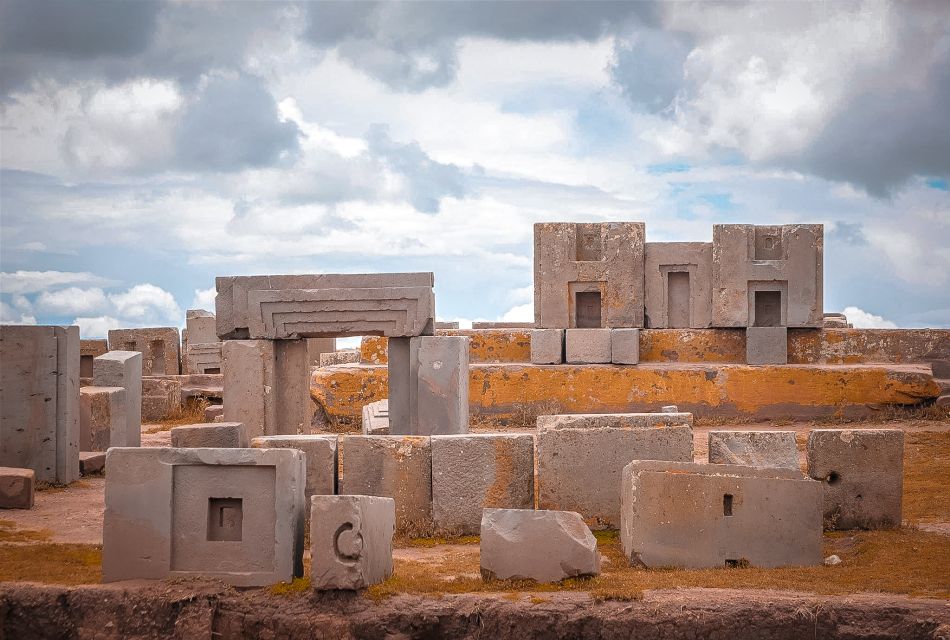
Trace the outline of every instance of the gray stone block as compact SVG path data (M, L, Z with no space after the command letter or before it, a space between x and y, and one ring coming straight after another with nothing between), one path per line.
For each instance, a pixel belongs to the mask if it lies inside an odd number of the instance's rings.
M80 439L79 396L80 342L78 327L42 326L5 326L0 326L0 466L32 469L38 481L66 484L79 477L79 443Z
M539 509L578 511L592 528L617 528L620 523L620 482L623 468L633 460L655 460L692 461L692 430L688 425L637 429L595 428L573 429L540 429L537 436L538 481Z
M336 338L307 338L307 344L309 365L312 367L320 366L321 356L326 353L332 353L336 351Z
M423 336L410 339L410 431L411 435L463 434L468 432L469 412L469 338L460 336Z
M820 429L809 432L807 447L808 475L824 483L824 527L831 530L864 529L883 529L900 527L902 520L903 458L903 431L898 429Z
M645 244L644 260L645 312L644 326L648 328L705 328L710 326L712 299L712 244L700 242L661 242Z
M625 467L622 480L621 541L624 553L632 565L652 567L672 566L694 568L741 566L746 562L758 567L773 567L793 565L816 565L822 563L821 485L790 469L757 469L741 466L635 461Z
M87 476L104 472L106 459L106 452L102 451L80 451L80 472L82 476Z
M534 504L534 437L529 434L470 434L466 435L433 436L431 440L432 470L432 509L434 524L437 530L450 534L463 535L478 535L484 508L532 509Z
M185 359L188 365L184 368L186 374L218 374L222 372L222 342L218 342L198 343L190 342L185 349Z
M180 364L180 346L181 342L178 327L154 327L149 328L115 329L108 331L108 336L110 351L136 351L142 354L142 363L141 375L146 376L179 375L181 371Z
M596 539L579 514L565 511L541 511L518 509L484 509L480 530L480 556L481 572L484 579L531 579L540 582L553 582L572 577L597 575L600 571L600 559Z
M0 467L0 509L31 509L34 503L35 481L35 473L32 469Z
M217 449L115 448L108 450L103 531L103 582L133 579L162 579L168 577L197 577L217 579L236 586L264 586L302 576L303 568L305 466L303 453L289 449Z
M143 377L142 382L142 419L144 423L150 423L159 422L175 414L182 408L182 384L181 379L174 377Z
M389 405L388 398L363 405L361 428L363 435L390 435Z
M567 329L565 339L565 362L572 364L603 364L611 362L611 329Z
M542 415L537 418L536 425L538 429L569 429L602 428L640 429L666 426L693 425L693 414L686 412L677 413L627 413L605 414L574 414Z
M314 496L311 500L310 530L311 552L311 586L317 590L345 589L350 590L362 589L383 581L393 573L392 543L395 519L395 503L393 499L373 496L345 495L341 496Z
M430 438L419 436L378 436L344 435L338 440L338 494L343 495L371 495L394 498L395 502L397 534L410 536L428 535L432 530L431 506L432 500L431 451Z
M214 421L214 419L220 416L223 418L224 412L223 405L219 404L213 404L206 407L204 411L204 415L205 421L209 422Z
M794 431L710 431L708 437L708 461L712 464L725 464L749 466L763 468L781 468L800 469L798 450Z
M319 367L347 364L358 364L360 361L360 354L359 350L353 349L347 349L320 354L319 360Z
M214 314L209 311L202 309L192 309L186 311L186 328L189 344L217 343L219 340L216 333L216 323Z
M615 364L626 365L634 365L639 363L639 350L640 330L635 328L633 329L610 329L610 344L611 362Z
M389 338L388 343L388 362L387 366L388 378L388 405L390 434L407 435L411 433L411 426L413 413L411 388L412 384L410 338Z
M80 378L86 378L91 379L93 376L93 361L95 357L102 355L108 352L108 342L104 339L80 339Z
M120 387L125 389L126 415L125 443L121 446L136 447L141 445L142 406L142 354L135 351L111 351L94 359L94 369L93 384L99 387Z
M748 365L787 365L787 327L747 327L746 332L746 348L747 354L746 359Z
M171 446L175 448L247 448L249 444L246 431L242 423L226 422L210 424L205 423L172 427L170 435Z
M564 359L564 329L533 329L531 332L530 355L532 364L561 364Z
M288 448L300 450L305 453L306 467L306 480L305 495L308 506L311 497L315 495L332 495L336 493L337 457L337 435L312 434L310 435L284 435L257 437L251 441L251 446L255 448Z
M127 406L124 388L87 386L80 389L80 451L105 451L111 446L127 446L129 441L126 431L128 424L126 413Z

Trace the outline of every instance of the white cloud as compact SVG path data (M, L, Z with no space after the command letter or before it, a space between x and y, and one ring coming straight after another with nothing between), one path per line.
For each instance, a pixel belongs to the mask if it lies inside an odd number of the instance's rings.
M0 323L12 325L34 325L38 323L35 316L29 315L16 310L5 302L0 301Z
M109 299L113 304L118 317L137 323L166 322L171 323L176 326L181 322L182 312L172 294L157 286L150 284L138 284L123 293L109 295Z
M501 316L500 321L507 322L535 322L534 311L534 307L533 302L527 304L519 305L512 308L507 311Z
M110 307L110 303L101 288L92 288L84 289L76 287L69 288L53 291L42 291L36 299L35 304L38 311L54 315L84 315L97 313L105 311Z
M194 295L190 309L202 309L213 312L215 311L216 287L212 287L207 289L195 289Z
M854 306L846 306L842 312L847 318L849 323L856 328L898 328L895 323L885 319L881 316L870 313Z
M88 272L36 271L29 271L20 270L13 272L6 272L0 273L0 292L7 294L19 294L40 292L54 287L66 285L108 285L113 283L109 279L100 277Z
M107 338L109 329L125 328L129 325L120 320L110 316L100 316L96 317L77 317L72 324L78 325L80 329L80 335L84 338Z

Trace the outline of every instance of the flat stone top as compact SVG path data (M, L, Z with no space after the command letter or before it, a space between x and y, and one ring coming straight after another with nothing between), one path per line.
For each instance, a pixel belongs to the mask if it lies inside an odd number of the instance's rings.
M97 360L110 360L123 361L133 357L142 357L142 353L138 351L111 350L106 353L95 358Z
M96 386L91 385L80 388L80 394L83 395L108 394L125 391L125 387L105 386Z
M339 436L336 434L300 434L296 435L280 435L258 436L251 439L252 444L259 442L261 443L274 442L290 442L336 440Z
M220 291L220 286L230 281L253 283L254 286L266 289L273 285L277 288L284 288L277 283L269 283L268 279L282 280L286 283L297 283L286 288L303 288L307 289L334 288L416 287L434 287L434 272L396 272L394 273L345 274L298 274L286 275L274 274L250 276L218 276L215 283ZM305 282L306 286L296 286Z
M186 425L181 425L173 427L172 430L180 429L181 430L190 429L223 428L242 428L244 423L236 422L216 422L214 423L198 423Z
M18 477L31 478L35 477L35 472L31 469L7 467L0 467L0 477Z
M497 438L511 439L533 437L533 434L529 433L505 432L499 432L495 433L477 433L455 434L435 435L429 436L433 441L438 440L451 440L480 439L499 439Z
M191 309L186 311L186 319L203 318L213 318L216 316L212 312L202 309Z
M858 429L812 429L809 433L809 435L814 434L818 435L825 434L847 434L851 433L858 434L879 434L883 435L892 434L899 434L903 436L904 431L900 429L874 428L862 428Z
M693 420L693 414L688 412L666 413L627 413L605 414L566 414L537 416L536 426L540 430L550 430L584 428L620 428L625 429L658 428L674 426L692 426Z
M131 457L139 457L148 459L159 458L162 463L173 465L249 465L270 466L295 463L305 454L295 449L287 448L183 448L161 447L148 448L136 447L113 447L107 451L107 468L110 456ZM222 423L207 423L211 425L217 426Z
M634 460L625 467L625 473L653 472L707 476L728 476L758 478L768 478L798 480L809 480L799 470L784 468L764 468L736 465L644 460L645 461Z
M137 332L141 333L150 332L174 332L177 334L179 330L177 327L172 327L167 326L163 327L142 327L126 328L110 329L108 333L126 333Z

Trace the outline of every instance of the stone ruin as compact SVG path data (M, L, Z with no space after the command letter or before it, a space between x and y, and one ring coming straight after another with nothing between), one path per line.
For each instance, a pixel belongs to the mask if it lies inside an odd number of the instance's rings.
M882 401L881 375L902 384L899 401L941 402L950 376L950 332L895 331L887 340L871 339L822 309L822 226L715 225L712 243L647 243L643 223L543 223L535 226L535 324L487 323L469 330L436 321L433 273L275 275L218 277L215 313L189 310L180 347L174 327L110 331L108 345L80 342L76 327L2 327L2 420L0 436L0 507L31 508L35 481L67 483L79 477L82 454L105 452L104 581L205 575L239 586L266 585L303 575L304 526L309 530L313 589L363 589L393 574L393 536L480 535L481 573L487 579L528 578L543 582L598 574L601 560L593 530L617 529L626 561L639 566L719 567L813 565L821 562L823 530L897 527L901 524L902 431L814 429L807 438L805 470L800 466L794 431L712 431L706 461L694 460L693 413L766 416L747 391L788 379L799 395L816 386L827 394L810 406L844 412ZM200 396L224 401L207 415L217 421L173 427L170 447L141 447L142 423ZM470 412L511 420L515 401L557 407L527 415L520 431L469 433ZM361 433L314 432L315 410L327 420L362 419ZM333 357L336 337L362 336L359 352ZM840 399L838 387L849 387L850 405ZM795 408L779 394L772 405Z

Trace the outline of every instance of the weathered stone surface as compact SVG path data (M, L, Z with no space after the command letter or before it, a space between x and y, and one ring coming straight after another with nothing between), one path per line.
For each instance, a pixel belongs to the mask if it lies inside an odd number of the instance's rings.
M78 459L80 434L79 405L79 327L41 326L16 326L2 325L0 329L0 466L32 469L38 481L68 484L79 477Z
M82 476L89 476L97 473L101 473L105 471L106 451L80 451L80 472Z
M395 499L396 529L398 533L411 536L426 535L432 531L431 508L431 449L429 437L411 436L378 436L344 435L338 440L338 494L343 495L373 495Z
M603 364L611 362L611 329L567 329L565 339L565 362L572 364Z
M216 323L214 313L203 309L192 309L186 311L186 328L189 344L193 344L214 343L219 341L216 331Z
M484 579L531 579L541 582L553 582L572 577L596 575L600 573L600 559L596 539L579 514L565 511L540 511L521 509L485 509L481 520L480 551L481 571Z
M141 415L144 423L158 422L179 411L182 405L182 384L180 378L150 377L143 377L142 382L142 408Z
M309 400L307 352L306 341L300 340L226 340L223 349L224 391L223 402L226 422L243 422L250 438L268 435L292 435L309 432L312 418L312 407Z
M422 336L410 339L410 434L424 436L468 433L469 424L469 383L468 338L453 336Z
M412 372L412 355L410 346L411 338L393 338L388 341L388 361L386 366L387 376L381 395L386 397L388 401L389 433L394 435L398 434L405 435L410 434L412 430L412 422L415 411L413 403L412 390L415 379ZM377 399L372 397L368 402Z
M534 504L534 437L529 434L470 434L462 435L433 436L431 440L432 470L432 513L436 529L450 534L465 535L478 535L484 508L532 509Z
M464 336L470 338L470 363L530 363L531 330L527 328L519 329L503 329L453 329L449 330L437 329L434 335L445 335ZM388 339L381 336L364 336L361 340L360 351L362 364L386 364L388 360Z
M710 431L708 437L708 461L712 464L726 464L748 466L762 468L783 468L800 469L799 458L794 431Z
M126 438L123 446L136 447L141 445L142 403L143 393L141 353L133 351L111 351L94 359L94 385L100 387L120 387L124 389L126 405L125 416L127 423L124 433Z
M108 342L104 339L80 339L80 378L93 378L93 359L108 352Z
M80 389L80 451L105 451L111 446L129 446L129 438L126 432L128 425L126 414L127 405L125 395L125 389L120 387L104 387L88 386ZM134 437L130 440L135 441Z
M766 326L823 327L823 225L809 225L759 226L742 224L729 224L713 226L712 289L712 327ZM776 317L756 317L756 299L763 305L760 310L766 311L766 299L776 302L773 309Z
M617 528L620 523L620 482L623 469L632 460L655 460L692 461L692 430L688 425L636 429L596 428L570 429L540 429L537 436L538 498L539 509L547 509L576 511L582 515L586 523L593 528Z
M711 316L712 272L712 244L700 242L645 242L644 259L645 311L644 326L650 328L704 328L710 326Z
M152 328L117 329L109 330L108 335L110 351L136 351L142 354L142 368L141 375L146 376L179 375L181 371L180 366L180 339L178 327L154 327Z
M336 338L307 338L308 361L310 366L313 367L320 366L321 354L336 352Z
M220 401L223 397L223 373L216 374L190 374L181 376L178 378L181 382L181 392L183 402L193 398L201 398Z
M902 519L903 454L903 432L898 429L819 429L810 431L807 446L808 475L824 483L824 525L826 529L883 529L900 527Z
M216 579L238 586L265 586L303 574L304 508L305 465L302 452L289 449L217 449L113 448L108 450L103 531L103 582L131 579L162 579L166 577L202 577Z
M31 469L4 467L0 467L0 509L32 509L34 502L35 480L35 472Z
M363 406L361 427L363 435L390 435L389 416L388 399L383 399Z
M534 258L535 325L539 328L615 328L642 327L644 302L643 280L645 224L636 222L607 222L586 224L564 223L538 223L534 225Z
M783 327L750 327L746 329L747 363L751 365L782 365L787 364L787 329Z
M678 407L675 405L666 405L660 408L661 413L679 413Z
M803 477L799 471L788 469L756 469L742 466L646 461L634 461L625 467L622 480L621 541L624 552L631 564L650 567L671 566L694 568L740 566L745 562L761 567L821 564L822 558L821 484Z
M250 446L244 424L229 422L211 424L205 423L172 427L170 435L172 448L245 448Z
M251 442L251 446L255 448L288 448L300 450L305 454L306 468L306 479L305 494L308 510L310 503L310 498L315 495L332 495L336 493L337 459L337 435L308 434L310 435L283 435L256 437Z
M532 364L561 364L564 360L564 329L533 329L531 332L531 343L530 360Z
M344 364L354 364L360 362L360 354L358 350L354 349L348 349L332 352L322 353L319 358L319 366L330 366Z
M311 499L310 524L311 559L311 586L317 590L342 589L357 590L381 582L393 574L392 543L395 519L395 502L391 498L355 495L315 496Z
M610 329L610 342L611 362L615 364L626 365L634 365L639 363L639 351L640 329Z
M210 405L205 408L204 413L205 421L210 422L214 420L217 416L223 416L223 405L217 404L213 404L215 405Z
M388 274L323 274L280 276L242 276L217 278L216 315L218 336L224 339L289 339L370 335L403 336L431 335L434 325L433 275L429 273L392 273Z
M950 379L950 360L935 360L931 362L932 373L934 377L938 379Z
M186 360L187 364L184 369L187 374L220 374L222 366L222 342L196 343L190 342L185 349Z
M535 326L533 322L486 322L472 321L472 330L508 329L531 329Z
M551 429L608 428L615 428L638 429L668 426L686 425L693 427L693 414L685 412L661 412L659 413L625 413L603 414L566 414L538 416L536 423L538 429Z
M436 329L459 329L460 323L457 321L448 322L444 321L436 321L434 325Z

